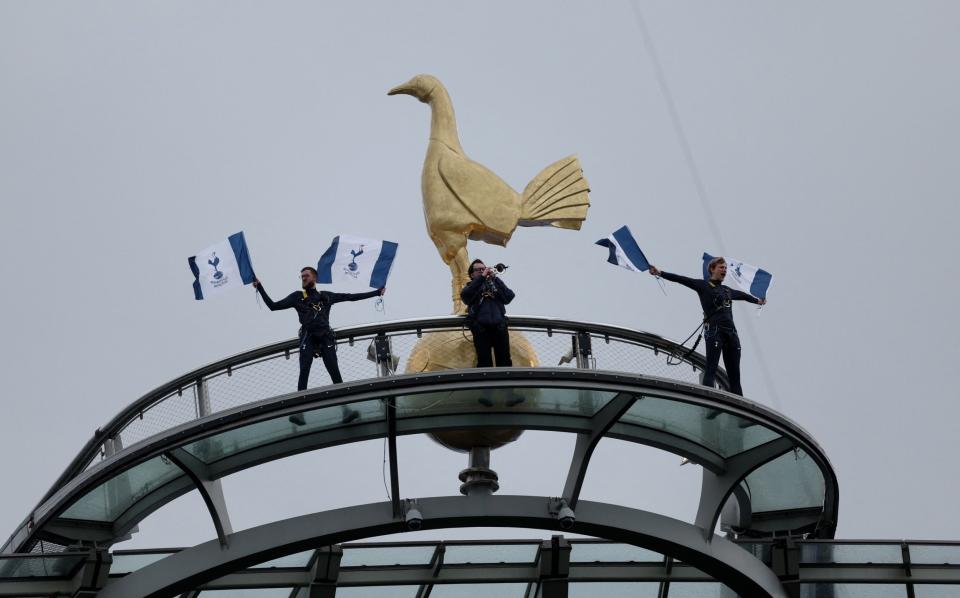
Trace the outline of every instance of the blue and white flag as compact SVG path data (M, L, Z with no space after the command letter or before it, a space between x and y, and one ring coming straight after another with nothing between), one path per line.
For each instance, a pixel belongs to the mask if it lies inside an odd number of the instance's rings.
M187 260L195 278L193 285L195 298L201 300L231 289L238 288L251 283L255 278L243 232L238 232L227 239L203 250Z
M318 274L318 283L329 284L336 282L351 282L360 281L372 288L381 288L385 287L398 247L397 243L389 241L361 238L348 235L338 235L319 260L317 268Z
M607 238L599 240L595 244L609 248L608 262L634 272L645 272L651 267L645 256L632 235L628 227L624 225Z
M727 272L741 289L760 299L764 299L772 280L772 276L769 272L734 258L725 258L727 265ZM704 280L709 280L709 272L708 267L709 263L714 257L704 252L703 257L703 274Z

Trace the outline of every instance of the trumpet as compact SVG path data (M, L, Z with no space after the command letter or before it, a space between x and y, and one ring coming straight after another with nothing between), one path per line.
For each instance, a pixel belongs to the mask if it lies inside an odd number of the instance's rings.
M497 263L496 265L488 267L488 270L491 270L497 273L502 273L509 268L508 267L508 266L502 263Z

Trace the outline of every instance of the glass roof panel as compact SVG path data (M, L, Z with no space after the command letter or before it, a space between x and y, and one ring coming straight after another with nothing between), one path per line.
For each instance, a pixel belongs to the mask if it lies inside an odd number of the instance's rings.
M268 588L246 589L208 590L204 590L197 595L201 598L289 598L294 588L288 587L286 588Z
M481 584L452 584L434 585L430 594L430 598L524 598L529 584L523 583L483 583Z
M0 578L61 577L69 576L85 559L86 555L39 555L35 556L21 556L0 558Z
M801 584L800 598L807 598L907 598L906 586L897 584L864 584L820 583L818 584Z
M143 553L121 554L114 553L113 557L113 561L110 567L110 575L127 574L133 572L173 554L175 552L154 552L152 553Z
M737 594L729 588L721 583L715 582L670 582L668 594L669 598L736 598Z
M341 406L334 406L308 410L302 413L304 421L302 425L292 422L287 415L262 421L223 432L184 446L184 450L206 463L211 463L226 457L260 446L298 436L341 426L346 415L352 410L361 414L353 423L367 423L385 420L384 405L380 400L368 400Z
M68 508L60 517L66 518L105 522L115 521L122 513L139 499L176 478L185 475L179 468L163 456L158 456L137 465L113 477L89 492Z
M779 433L734 415L710 408L676 400L645 396L633 404L629 410L621 417L620 422L644 427L672 434L704 446L725 458L760 445L779 437Z
M569 587L568 598L658 598L660 584L656 582L570 582Z
M253 569L276 568L290 568L305 569L309 564L315 552L313 549L305 552L296 553L268 561L251 567Z
M752 509L754 513L787 509L797 509L819 507L824 503L824 479L816 462L803 449L796 449L785 454L762 466L747 476L745 483L750 493Z
M956 598L959 589L957 585L953 584L949 585L945 584L914 584L914 594L916 598Z
M661 562L665 559L662 554L646 549L627 544L615 543L581 543L571 542L571 562Z
M341 562L341 567L375 566L408 565L429 565L436 549L434 545L412 545L408 546L355 547L343 546L343 556Z
M444 559L444 565L498 563L533 563L536 559L539 543L535 544L486 544L464 545L446 545Z
M909 544L910 561L914 564L948 564L955 565L960 564L960 545L943 545Z
M903 564L901 546L894 544L845 544L823 543L811 543L801 545L801 562L805 563L874 564Z
M487 413L507 410L511 412L542 413L591 417L618 393L613 392L559 388L539 388L519 387L515 388L472 388L401 396L397 398L398 418L421 416L428 411L430 415L472 412L482 409Z
M336 598L416 598L419 589L419 585L408 585L406 586L371 586L349 587L337 587L336 592Z

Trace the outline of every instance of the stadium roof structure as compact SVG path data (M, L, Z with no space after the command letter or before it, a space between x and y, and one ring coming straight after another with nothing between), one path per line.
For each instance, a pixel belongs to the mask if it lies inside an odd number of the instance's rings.
M522 333L548 367L407 371L425 343L456 337L463 320L453 316L355 327L338 331L338 351L347 382L333 386L317 372L308 391L285 393L295 375L297 342L292 340L250 351L190 372L140 398L100 429L6 542L0 557L0 596L211 597L454 596L778 596L919 596L960 581L960 546L944 543L846 543L833 540L838 514L838 482L825 453L799 425L760 404L698 384L705 358L656 335L605 325L532 317L512 317L511 329ZM298 516L234 532L220 480L231 474L292 455L373 439L384 439L388 447L390 500ZM669 451L701 466L703 478L696 517L689 522L622 505L580 499L595 447L605 437ZM491 439L507 442L526 429L576 434L566 477L539 496L497 495L496 474L488 467ZM404 496L396 439L409 434L430 434L448 446L470 450L471 466L461 474L461 494L446 496ZM198 490L218 537L188 549L118 550L144 519L176 497ZM440 530L456 527L518 527L549 531L551 538L540 541L354 543L365 539L412 530ZM906 594L855 594L860 584ZM599 539L569 540L565 532Z

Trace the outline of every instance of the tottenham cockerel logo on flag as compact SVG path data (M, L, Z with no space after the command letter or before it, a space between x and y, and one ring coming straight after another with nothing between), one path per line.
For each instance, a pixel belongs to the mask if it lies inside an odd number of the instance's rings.
M189 258L188 262L194 277L193 284L195 299L202 300L230 289L237 288L252 283L255 276L243 232L239 232Z
M728 273L737 285L743 290L760 299L765 299L773 276L768 272L758 267L744 262L735 258L726 258L728 265ZM703 275L705 281L710 277L708 269L709 263L714 257L704 252L703 257Z
M356 237L349 235L337 235L317 263L318 283L329 284L336 282L348 282L361 281L373 288L385 287L398 246L395 242Z

